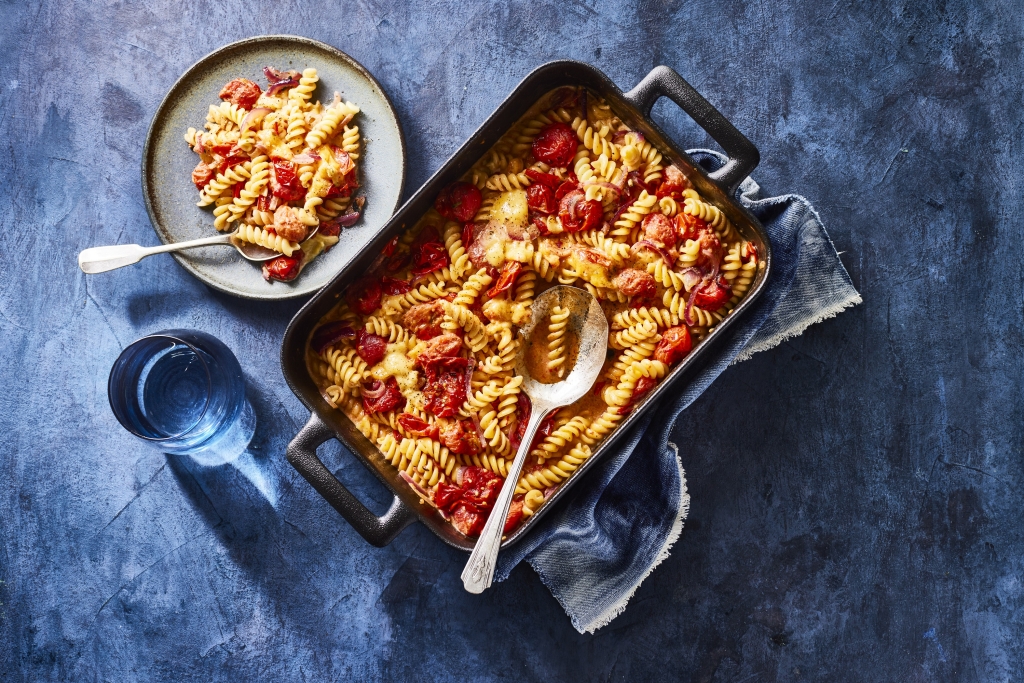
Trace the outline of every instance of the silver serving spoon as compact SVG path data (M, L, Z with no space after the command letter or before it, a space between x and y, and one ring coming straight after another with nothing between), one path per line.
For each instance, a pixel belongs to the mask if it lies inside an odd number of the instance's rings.
M235 232L205 238L147 248L136 244L95 247L81 251L78 258L78 263L82 271L89 274L104 272L137 263L143 258L155 254L221 244L234 246L243 257L254 262L264 262L280 256L279 252L250 243L234 239ZM315 226L303 241L307 240L317 233L319 226Z
M462 574L465 589L472 593L481 593L491 585L506 519L522 468L528 456L533 439L542 421L552 410L574 403L589 391L599 375L605 360L608 340L608 322L597 300L587 291L573 287L555 286L537 297L533 303L531 320L520 332L521 337L516 362L516 372L524 378L521 390L530 398L532 407L526 430L505 482ZM579 347L576 362L570 373L560 382L549 384L541 383L532 377L526 362L526 342L537 325L548 320L550 308L556 304L570 311L569 328L577 332Z

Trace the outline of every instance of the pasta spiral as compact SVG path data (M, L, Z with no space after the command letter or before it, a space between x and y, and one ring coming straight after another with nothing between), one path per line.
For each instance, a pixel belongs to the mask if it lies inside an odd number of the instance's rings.
M288 96L289 100L303 103L309 101L316 87L318 80L318 71L314 68L306 68L302 73L298 84L289 90Z
M578 117L571 124L580 142L596 156L604 155L613 160L618 160L619 156L618 147L607 139L611 130L606 126L602 127L600 131L595 131L586 120Z
M658 335L658 325L652 320L647 320L617 332L612 333L610 341L610 346L614 349L621 350L637 344Z
M467 279L451 304L462 306L472 306L486 287L491 284L492 279L484 267Z
M563 377L565 373L566 353L566 332L570 311L555 304L551 310L548 327L547 342L548 353L547 368L549 372L555 373L557 377Z
M296 243L285 239L275 234L256 226L242 223L233 234L233 239L253 244L282 253L287 256L291 256L300 246Z
M242 164L231 167L220 173L204 187L200 195L200 200L196 206L206 206L213 203L217 198L221 196L230 188L237 183L242 182L250 177L251 162L247 161Z

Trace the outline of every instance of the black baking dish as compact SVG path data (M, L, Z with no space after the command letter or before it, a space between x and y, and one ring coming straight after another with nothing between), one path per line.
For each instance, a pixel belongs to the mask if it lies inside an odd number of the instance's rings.
M740 182L758 165L759 152L747 139L677 73L666 66L657 66L634 88L625 94L596 67L573 61L556 61L544 65L531 72L467 141L378 232L359 255L297 313L288 326L282 344L281 358L284 377L299 399L312 411L309 421L287 447L287 459L342 516L371 544L385 546L406 526L418 519L450 546L470 551L476 541L460 534L430 506L419 502L420 495L396 476L376 446L359 432L346 415L328 405L306 367L306 347L317 322L337 303L349 284L363 274L390 239L417 221L430 208L439 190L462 175L543 96L561 85L585 86L603 97L626 124L639 131L662 152L667 160L679 166L705 198L720 207L741 233L756 244L764 259L747 296L692 353L661 382L555 493L549 501L505 540L503 546L517 542L611 449L644 412L655 407L664 396L678 393L685 370L697 363L760 294L771 271L771 249L764 227L733 198ZM652 106L662 96L670 98L714 138L728 154L728 163L710 175L681 150L649 119ZM379 518L349 492L317 457L316 448L331 438L336 438L368 466L395 496L389 510Z

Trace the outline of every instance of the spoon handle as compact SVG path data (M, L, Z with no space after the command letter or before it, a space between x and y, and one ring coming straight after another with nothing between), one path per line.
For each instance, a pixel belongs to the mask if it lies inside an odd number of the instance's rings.
M535 435L543 419L551 409L539 410L540 406L535 403L517 453L500 492L481 534L461 576L467 591L476 594L481 593L491 585L497 558L508 513L518 482L521 470L529 453Z
M89 248L79 253L78 262L82 271L89 274L104 272L136 263L142 259L153 254L175 251L192 248L220 244L230 244L230 235L218 235L211 237L147 248L136 244L126 245L117 245Z

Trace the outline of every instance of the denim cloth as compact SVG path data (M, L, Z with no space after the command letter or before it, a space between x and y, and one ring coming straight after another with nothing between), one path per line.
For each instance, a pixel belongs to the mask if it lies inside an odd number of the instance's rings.
M818 215L808 200L794 194L761 198L759 186L748 177L739 188L739 200L764 224L772 246L773 271L761 296L673 403L651 413L634 427L616 454L606 456L590 471L578 494L547 516L534 532L501 556L495 577L501 581L525 558L566 611L578 632L594 632L618 616L642 581L666 557L681 531L689 506L685 475L676 445L669 440L676 418L730 365L799 334L810 325L832 316L861 301ZM725 163L721 155L711 150L693 150L689 154L710 172Z

